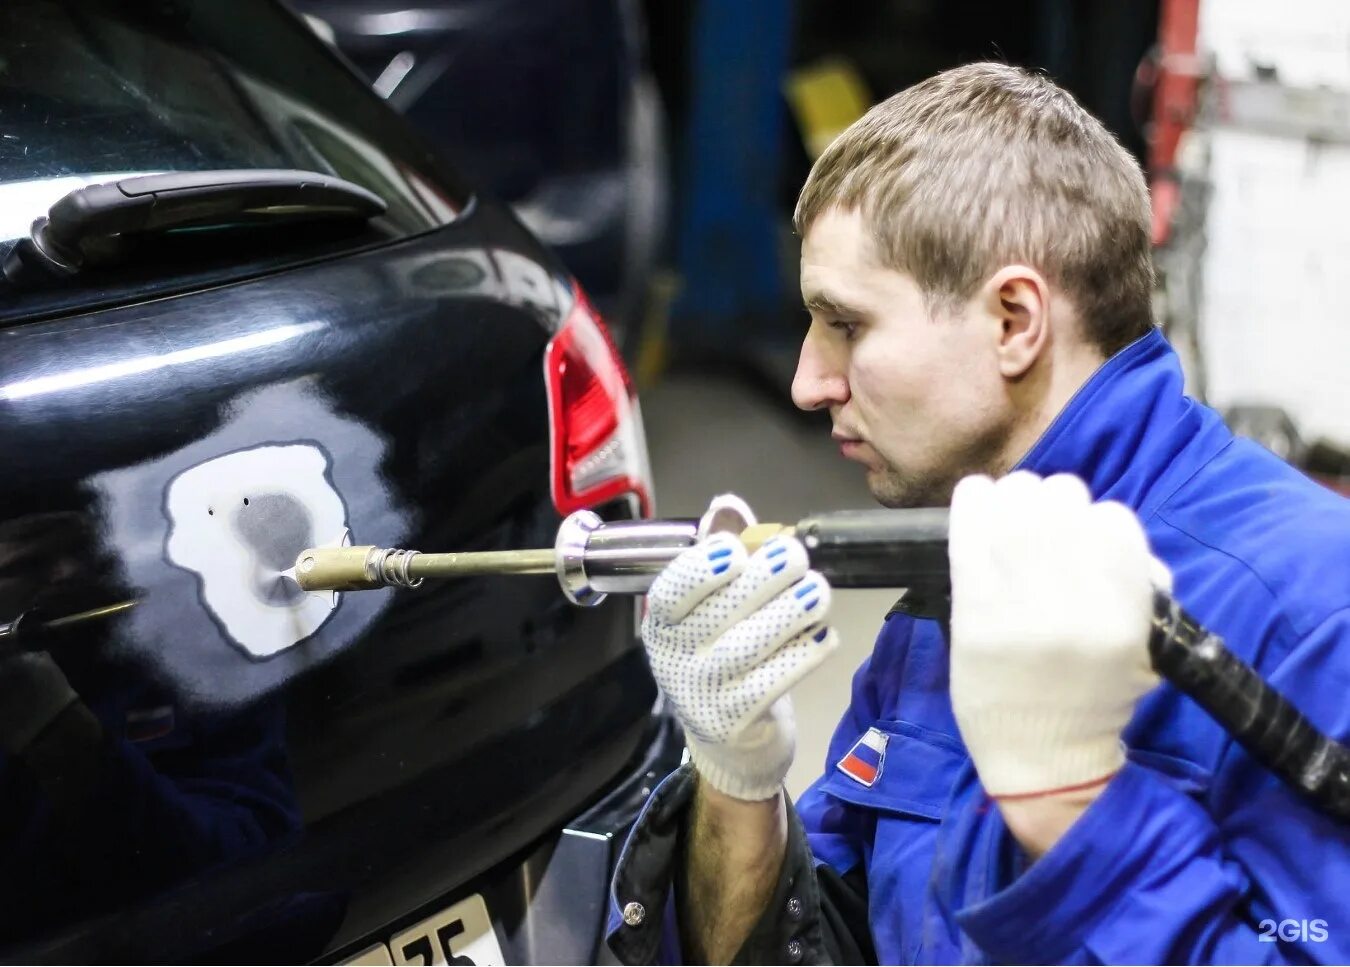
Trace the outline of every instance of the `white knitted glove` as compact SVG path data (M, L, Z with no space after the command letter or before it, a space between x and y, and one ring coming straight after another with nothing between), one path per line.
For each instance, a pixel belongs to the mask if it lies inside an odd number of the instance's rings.
M836 634L825 624L832 591L822 575L810 570L802 543L792 538L775 538L750 557L737 536L716 533L672 561L650 588L642 634L654 676L685 728L690 757L703 780L729 796L746 800L765 800L777 794L792 762L795 745L795 726L788 691L837 647Z
M1170 572L1152 556L1143 528L1132 511L1115 502L1092 503L1086 486L1074 476L1060 475L1044 479L1019 471L995 482L983 476L963 479L952 496L949 538L952 586L951 661L950 688L956 720L985 790L993 797L1058 791L1103 780L1121 768L1125 759L1120 737L1140 698L1158 682L1147 655L1155 585L1171 590Z

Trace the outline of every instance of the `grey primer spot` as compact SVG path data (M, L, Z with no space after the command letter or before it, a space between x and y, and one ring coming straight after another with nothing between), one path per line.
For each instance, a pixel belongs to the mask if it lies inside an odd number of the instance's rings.
M411 514L390 492L381 472L386 450L385 440L363 423L338 413L312 380L296 380L243 394L227 408L217 429L162 457L103 474L89 481L99 497L106 545L118 552L121 577L143 601L118 627L111 652L156 667L159 678L174 686L174 698L187 709L236 707L254 702L293 677L326 662L357 639L389 603L391 592L384 590L343 596L332 618L305 640L260 662L246 655L202 604L199 575L170 561L166 550L170 521L162 503L146 496L166 493L176 477L196 466L231 453L263 446L303 444L315 447L327 456L331 486L343 499L347 527L364 542L384 546L403 543L414 523ZM300 549L301 531L312 523L289 524L281 535L257 539L248 515L259 509L261 519L294 518L294 508L268 507L263 498L282 495L249 493L250 506L210 507L231 522L233 531L265 560L289 567ZM317 543L332 539L336 534L313 535Z
M261 570L281 571L292 566L301 551L315 544L311 517L304 505L288 494L263 493L246 498L234 515L234 526L242 541L253 553L262 566ZM301 599L305 593L293 582L278 575L265 577L253 589L265 603L280 606L290 605Z

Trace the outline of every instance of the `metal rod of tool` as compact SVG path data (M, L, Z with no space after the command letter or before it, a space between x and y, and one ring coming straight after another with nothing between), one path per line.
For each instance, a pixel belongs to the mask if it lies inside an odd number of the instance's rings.
M422 579L495 574L556 574L565 596L578 605L596 605L609 593L642 594L671 560L698 540L698 523L691 521L639 521L606 523L587 510L565 519L553 549L437 555L372 547L316 549L303 552L295 567L302 588L344 590L393 586L416 586ZM1166 593L1158 592L1150 653L1155 670L1198 703L1259 762L1330 815L1350 823L1350 749L1318 731L1297 709L1188 614ZM805 545L813 567L839 588L903 587L921 590L930 610L923 616L943 618L949 611L948 513L944 508L852 511L813 515L791 526L757 523L740 534L751 551L777 534L795 534Z
M437 554L424 554L417 551L367 546L309 548L299 555L294 570L295 581L305 590L353 591L386 587L418 587L424 580L493 575L556 575L569 600L580 605L597 605L610 593L641 594L672 559L698 540L696 521L624 521L607 523L590 511L580 511L563 520L553 548Z
M419 581L429 577L447 577L483 574L534 575L555 573L554 553L546 549L530 550L483 552L476 554L452 553L424 554L414 557L409 565L412 578Z
M578 511L562 521L553 549L427 554L410 550L364 546L312 548L301 552L294 569L295 579L303 589L347 591L392 587L417 587L423 580L495 575L556 574L569 601L587 606L600 603L607 594L644 594L658 574L682 551L698 541L698 522L690 520L605 522L591 511ZM943 584L947 583L946 509L848 511L810 516L792 526L774 523L752 524L739 535L751 552L776 535L797 535L807 548L812 564L840 588L869 588Z

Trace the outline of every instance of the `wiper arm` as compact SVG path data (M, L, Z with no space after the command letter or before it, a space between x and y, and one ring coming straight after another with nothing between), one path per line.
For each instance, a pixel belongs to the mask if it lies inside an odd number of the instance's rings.
M327 220L365 220L383 213L388 206L378 195L343 179L312 172L284 169L191 171L131 177L72 190L52 205L46 216L34 220L30 235L19 240L4 261L3 274L13 283L37 277L62 278L125 258L133 240L181 231L218 227L287 225Z

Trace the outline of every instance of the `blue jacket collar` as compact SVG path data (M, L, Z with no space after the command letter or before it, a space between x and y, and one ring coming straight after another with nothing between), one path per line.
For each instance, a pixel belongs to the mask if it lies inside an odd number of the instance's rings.
M1040 474L1072 473L1084 479L1095 499L1116 499L1146 516L1203 463L1232 439L1215 414L1184 395L1184 381L1178 357L1156 328L1107 360L1079 390L1016 467Z

